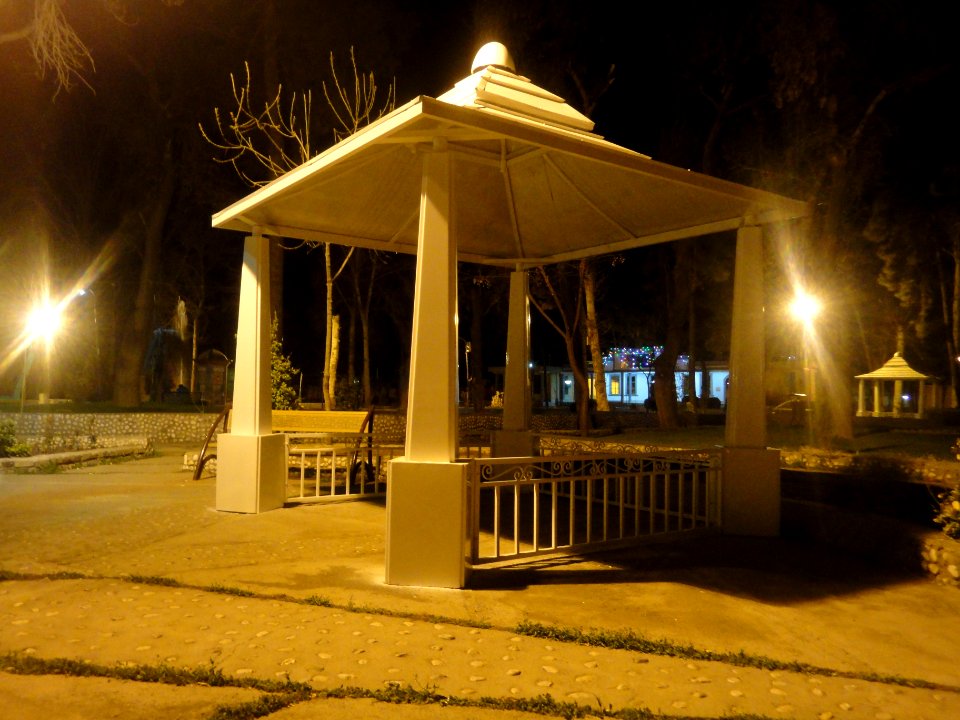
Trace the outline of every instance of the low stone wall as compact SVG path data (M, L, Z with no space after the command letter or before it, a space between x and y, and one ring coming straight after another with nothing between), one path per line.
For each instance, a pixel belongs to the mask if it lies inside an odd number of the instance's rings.
M78 450L113 446L125 442L130 436L148 438L152 444L190 442L201 443L218 415L207 413L0 413L0 422L12 422L17 439L31 447L35 453L46 453L64 450Z

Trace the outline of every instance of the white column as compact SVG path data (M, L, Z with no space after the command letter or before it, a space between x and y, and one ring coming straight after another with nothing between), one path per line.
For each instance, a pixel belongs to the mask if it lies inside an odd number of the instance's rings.
M882 411L881 402L881 385L879 380L873 380L873 408L872 415L876 417L880 416Z
M533 452L532 436L530 432L531 416L531 397L529 365L530 351L530 320L528 290L528 277L525 270L518 268L510 275L507 349L502 419L502 430L493 434L493 455L497 457L530 456Z
M761 227L747 226L738 230L735 267L732 330L730 358L730 393L728 397L723 465L722 515L724 533L750 535L775 535L779 533L780 505L779 451L767 448L764 374L765 355L763 257L763 239Z
M866 415L865 406L865 382L862 378L858 380L858 399L857 416L860 417Z
M767 448L764 379L765 357L763 256L763 241L761 227L749 226L738 230L735 266L732 330L730 357L730 388L727 407L725 443L729 447L752 448Z
M893 389L893 414L896 418L902 415L903 407L903 381L898 379L894 380Z
M457 276L456 245L450 229L451 159L444 142L438 140L431 151L424 154L406 435L405 457L392 461L389 468L386 545L386 583L440 587L463 587L466 577L466 464L455 463L458 437L457 408Z
M455 243L450 236L450 154L444 150L425 154L421 198L408 401L405 454L408 460L435 462L451 462L456 459L457 439L457 268Z
M233 403L231 413L231 432L218 436L216 506L218 510L249 513L257 513L281 507L285 500L285 479L286 461L284 436L272 434L270 352L270 240L257 233L245 239L240 291Z

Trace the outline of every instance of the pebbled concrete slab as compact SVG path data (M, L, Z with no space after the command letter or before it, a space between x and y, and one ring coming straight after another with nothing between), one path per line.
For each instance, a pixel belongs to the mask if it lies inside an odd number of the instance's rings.
M919 718L960 717L960 675L955 662L955 639L960 631L960 593L921 577L867 564L826 548L784 541L725 537L659 545L583 558L545 558L521 565L477 570L470 589L461 591L393 587L383 584L383 505L373 502L298 506L252 517L213 511L213 480L192 481L179 467L183 449L171 446L154 458L42 475L0 477L0 570L17 573L82 572L94 578L7 580L0 584L0 652L30 653L39 658L71 657L101 663L165 663L188 666L214 663L230 676L304 681L320 691L345 686L381 689L397 683L461 698L532 698L542 695L592 708L644 708L675 715L721 718L739 712L774 717ZM717 652L743 652L849 672L889 674L953 687L926 689L813 673L774 671L550 641L515 633L519 622L624 631ZM381 706L365 701L315 700L275 715L296 718L319 702L324 714L334 707L412 717L438 706ZM138 582L130 576L163 577L194 587L166 587ZM255 593L254 597L210 591L218 586ZM158 692L154 686L137 685L134 695ZM307 605L312 596L339 607Z

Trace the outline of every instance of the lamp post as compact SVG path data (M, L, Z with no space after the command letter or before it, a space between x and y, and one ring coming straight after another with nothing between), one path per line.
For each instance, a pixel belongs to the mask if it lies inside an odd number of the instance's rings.
M813 370L810 366L810 346L814 331L814 322L821 310L822 305L818 298L808 293L803 288L798 288L789 307L789 313L802 325L802 358L804 377L804 389L806 393L810 409L810 413L805 412L808 437L808 442L813 443L814 435L814 424L810 414L816 415L815 409L817 405L816 378Z
M95 367L96 387L96 399L100 401L102 388L101 373L102 366L101 359L101 347L98 323L98 299L96 294L92 288L82 288L75 293L81 297L91 296L93 299L93 327L95 343L96 363Z

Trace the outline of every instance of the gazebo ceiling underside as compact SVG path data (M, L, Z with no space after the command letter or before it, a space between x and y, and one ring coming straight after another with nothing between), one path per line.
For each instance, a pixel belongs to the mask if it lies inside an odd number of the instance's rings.
M479 108L459 107L421 96L214 216L215 227L293 238L408 253L416 253L423 154L445 146L452 154L450 226L461 260L506 266L545 264L734 229L746 223L776 222L806 215L806 206L799 201L673 167L604 141L600 137Z

